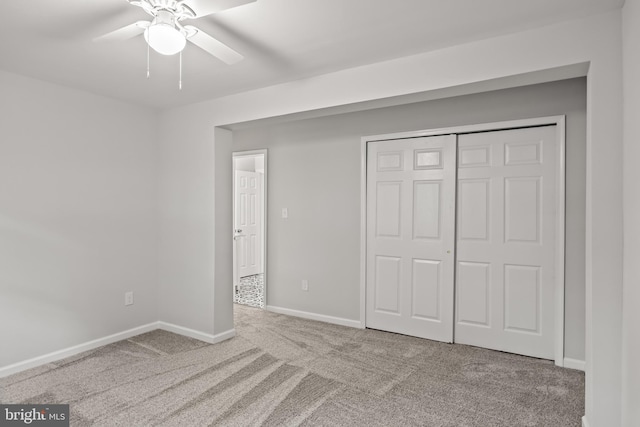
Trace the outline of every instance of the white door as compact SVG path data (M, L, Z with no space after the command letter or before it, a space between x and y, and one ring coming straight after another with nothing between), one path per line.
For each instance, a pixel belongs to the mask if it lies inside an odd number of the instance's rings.
M455 200L456 137L451 135L367 143L367 261L366 284L366 327L448 342L453 340L453 307Z
M456 307L455 342L554 360L554 303L556 246L557 190L557 167L559 145L556 141L556 126L541 127L468 134L458 136L458 163Z
M238 278L262 273L262 245L260 239L261 217L261 174L256 172L236 171L235 182L235 202L234 235L236 247L236 258Z

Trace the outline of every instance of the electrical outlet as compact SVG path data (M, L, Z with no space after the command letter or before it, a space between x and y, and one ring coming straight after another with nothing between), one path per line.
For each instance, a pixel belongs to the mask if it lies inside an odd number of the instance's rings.
M287 219L288 217L288 208L282 208L282 217L283 219Z
M125 293L125 306L132 305L134 304L134 295L132 291Z
M301 281L303 282L302 283L301 288L304 291L308 291L309 287L308 282L309 281L305 279Z

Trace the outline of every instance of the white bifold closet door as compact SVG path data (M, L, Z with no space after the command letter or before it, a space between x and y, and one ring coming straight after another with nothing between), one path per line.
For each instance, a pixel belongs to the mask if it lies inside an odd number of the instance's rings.
M462 135L458 136L458 162L456 307L455 342L548 359L554 359L555 296L557 195L557 157L556 126L547 126Z
M448 342L453 341L453 281L454 277L455 177L455 135L428 137L376 142L368 143L367 178L367 256L366 323L367 327Z
M555 125L529 128L372 142L367 144L367 224L366 327L448 342L456 342L554 360L556 257L556 229L558 217L558 146Z

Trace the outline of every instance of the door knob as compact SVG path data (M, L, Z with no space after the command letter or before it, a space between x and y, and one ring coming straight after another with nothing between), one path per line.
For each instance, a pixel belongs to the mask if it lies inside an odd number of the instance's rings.
M241 233L242 231L242 229L235 229L234 232L237 233Z

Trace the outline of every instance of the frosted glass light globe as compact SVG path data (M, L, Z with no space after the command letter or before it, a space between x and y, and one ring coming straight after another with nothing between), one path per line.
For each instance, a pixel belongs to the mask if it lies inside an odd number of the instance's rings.
M151 48L152 48L157 52L164 55L173 55L182 51L186 45L186 39L184 35L173 26L165 23L159 22L151 25L145 30L144 35L145 39Z

